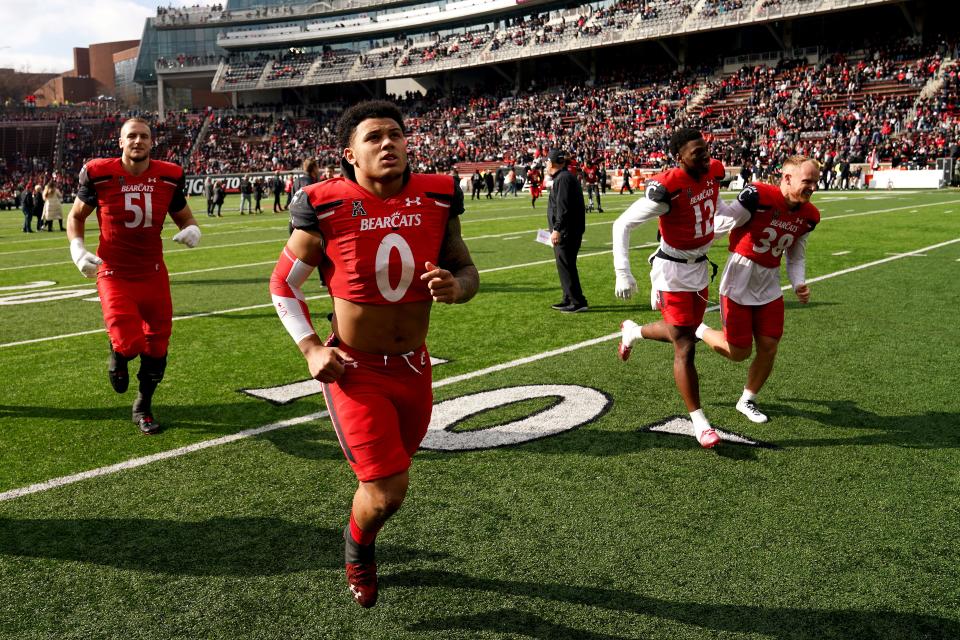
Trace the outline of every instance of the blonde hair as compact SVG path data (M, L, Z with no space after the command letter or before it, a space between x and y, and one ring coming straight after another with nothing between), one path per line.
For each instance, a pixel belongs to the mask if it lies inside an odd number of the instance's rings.
M55 183L51 182L45 186L43 192L43 200L49 199L50 196L59 191Z
M793 155L789 157L783 162L781 170L785 170L789 166L794 166L798 168L808 162L813 163L819 172L821 169L821 164L816 160L808 156L801 155Z

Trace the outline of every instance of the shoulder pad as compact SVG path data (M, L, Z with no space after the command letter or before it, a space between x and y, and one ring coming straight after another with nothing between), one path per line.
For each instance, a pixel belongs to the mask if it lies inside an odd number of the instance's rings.
M666 185L655 179L649 179L645 185L645 196L652 201L669 205L671 200L669 191Z
M756 212L759 206L760 200L760 195L757 186L753 184L749 184L737 195L738 202L746 209L752 213Z

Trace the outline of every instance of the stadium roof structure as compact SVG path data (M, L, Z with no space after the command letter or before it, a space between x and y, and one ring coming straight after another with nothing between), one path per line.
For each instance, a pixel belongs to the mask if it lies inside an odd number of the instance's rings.
M740 7L712 0L682 0L651 5L658 9L654 16L610 0L386 0L329 0L291 4L274 0L227 0L224 7L187 7L163 12L146 22L134 81L146 86L156 84L158 108L163 111L164 87L188 88L238 104L238 94L322 86L366 86L367 90L381 91L385 81L445 74L464 69L491 68L503 75L502 64L646 42L657 43L678 65L686 64L684 36L763 24L784 52L794 51L785 31L793 20L884 5L898 5L910 22L910 9L900 0L745 0ZM519 39L515 25L522 18L537 24ZM252 99L267 102L278 99L264 94Z
M228 51L263 51L348 43L369 43L372 38L400 34L431 33L426 39L410 38L392 63L374 66L364 65L360 49L352 56L346 55L346 64L326 65L319 56L293 77L275 77L273 60L257 65L236 63L242 72L243 80L226 82L234 69L230 60L220 64L212 88L215 92L249 91L275 88L300 87L404 78L588 50L757 24L762 24L886 4L896 4L900 0L785 0L773 6L763 0L745 0L742 9L711 13L708 0L688 0L692 9L688 15L679 12L684 3L665 5L676 10L667 10L656 19L647 19L638 11L622 24L606 26L594 35L586 35L574 29L562 30L545 38L533 38L519 46L510 40L509 28L498 26L503 18L523 14L540 13L551 7L549 2L528 1L518 5L517 0L465 0L439 6L435 3L420 3L430 9L398 12L398 18L383 21L362 13L349 20L340 19L298 26L289 24L264 30L226 32L217 38L217 45ZM489 23L491 28L502 34L502 39L493 38L481 49L461 49L456 57L412 63L409 54L425 46L444 45L443 37L437 33L455 23L465 36ZM591 19L598 2L581 2L578 6L561 10L551 21Z

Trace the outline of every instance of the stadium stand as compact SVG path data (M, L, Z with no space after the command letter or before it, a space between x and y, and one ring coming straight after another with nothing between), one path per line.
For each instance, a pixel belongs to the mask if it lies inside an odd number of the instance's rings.
M589 80L539 73L523 83L490 83L467 90L450 87L398 98L410 118L410 143L417 171L440 171L539 162L550 145L564 145L582 159L597 159L613 169L627 165L656 168L665 162L664 138L671 128L682 124L701 127L711 139L714 154L731 167L749 162L761 176L772 174L785 156L802 151L821 159L928 167L953 149L959 134L955 43L939 41L921 47L919 38L905 38L883 45L789 60L773 54L765 64L748 64L725 72L719 62L707 67L643 66L626 59L595 70ZM267 44L229 53L220 60L212 88L223 91L278 89L430 74L439 70L483 66L596 46L614 37L627 41L668 33L709 31L730 23L823 10L831 0L610 0L541 11L531 7L504 19L406 35L405 26L430 22L446 11L472 15L491 4L470 0L390 10L390 3L345 2L254 8L241 12L224 11L221 5L164 10L157 15L171 28L185 23L221 23L221 39L276 40L286 46ZM267 105L202 114L182 114L156 125L157 152L197 174L294 170L307 154L332 163L337 157L331 112L344 105L336 102L320 110ZM51 133L13 152L3 151L4 163L23 176L35 172L75 174L85 158L113 153L118 114L91 110L86 113L52 117L38 128ZM391 36L368 40L365 50L343 43L310 48L294 46L299 33L346 32L372 23L393 25ZM158 70L212 64L211 54L158 57ZM264 17L270 24L251 24Z

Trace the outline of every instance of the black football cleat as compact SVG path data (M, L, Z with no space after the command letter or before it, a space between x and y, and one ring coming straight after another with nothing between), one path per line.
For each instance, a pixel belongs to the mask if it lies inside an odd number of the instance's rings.
M151 402L149 397L145 397L143 393L139 393L133 404L132 411L132 419L144 435L153 435L161 431L161 426L155 419L152 413Z
M154 435L160 432L162 428L161 428L160 424L155 421L152 415L147 414L142 416L137 419L137 425L143 435Z
M126 392L129 386L128 359L114 351L111 345L110 357L108 363L108 376L111 386L116 392L121 394Z

